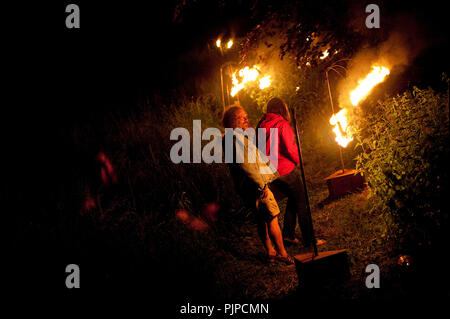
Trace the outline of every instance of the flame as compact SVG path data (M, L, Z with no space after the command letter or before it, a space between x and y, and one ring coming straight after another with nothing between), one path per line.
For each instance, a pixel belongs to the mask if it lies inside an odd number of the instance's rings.
M221 46L221 40L219 39L217 39L216 44L216 45L219 49Z
M239 70L239 75L242 79L243 77L243 83L246 83L250 81L255 81L257 78L259 74L258 69L259 71L259 66L254 66L251 70L248 66L243 69Z
M255 81L257 78L259 73L258 72L259 66L254 66L251 70L248 66L238 71L239 76L242 80L239 82L236 76L236 71L232 76L232 81L233 87L230 94L234 97L238 92L244 88L246 83L250 81Z
M230 93L233 98L240 90L241 90L245 87L246 83L257 80L260 74L259 69L261 68L254 64L253 68L246 67L238 71L233 73L232 78L232 82L233 86ZM259 84L260 90L270 86L271 82L270 75L260 78ZM239 81L236 73L241 80Z
M259 80L259 87L260 89L264 89L270 86L271 84L271 78L270 80L271 76L269 75L268 75L264 77Z
M359 81L357 88L350 92L350 101L353 106L357 106L359 102L367 96L370 92L374 86L383 81L390 72L389 69L383 66L373 66L372 68L373 70L363 79ZM333 131L336 135L335 141L341 146L345 148L353 139L351 131L351 127L348 125L347 114L347 109L344 108L336 114L334 114L330 119L330 124L334 126Z
M349 130L347 119L346 115L347 111L346 109L343 109L336 114L334 114L330 119L330 124L334 126L333 131L336 135L335 141L341 146L345 148L353 139Z
M326 50L325 50L320 58L321 59L323 60L324 59L329 55L328 49Z
M373 69L363 80L359 81L358 87L350 93L350 99L353 106L357 106L359 102L367 96L374 86L383 81L387 75L391 72L386 67L380 66L372 66Z
M232 47L233 43L232 39L231 41L230 39L227 44L227 47L228 49Z
M232 82L233 86L231 90L230 95L233 97L242 89L245 87L244 83L239 83L238 79L236 77L236 73L233 73L232 78Z

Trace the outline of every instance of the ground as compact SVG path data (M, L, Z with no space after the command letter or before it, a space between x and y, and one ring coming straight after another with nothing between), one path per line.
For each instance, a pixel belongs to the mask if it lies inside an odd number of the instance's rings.
M387 255L389 251L382 251L367 253L373 241L377 241L377 237L382 235L377 233L375 227L367 227L379 223L378 216L368 214L367 201L369 189L328 202L328 191L324 180L314 182L310 192L310 196L314 226L316 237L326 239L326 244L318 247L319 251L343 249L348 249L348 256L350 263L351 278L342 298L356 298L360 296L361 290L368 290L365 285L364 272L366 265L377 262L382 255ZM224 254L224 258L217 275L219 291L225 298L262 299L282 299L294 294L300 285L294 265L288 266L281 263L269 264L264 260L265 252L257 234L256 225L248 222L245 226L244 235L233 243L233 251ZM311 251L311 249L300 245L287 246L287 252L293 256ZM287 201L283 200L279 205L283 212ZM281 226L283 222L283 214L281 214L280 222ZM302 236L297 226L297 235ZM387 261L392 263L392 259Z

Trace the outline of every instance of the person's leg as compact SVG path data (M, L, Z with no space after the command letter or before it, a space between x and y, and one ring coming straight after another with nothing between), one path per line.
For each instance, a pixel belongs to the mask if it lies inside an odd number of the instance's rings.
M285 211L283 226L282 232L283 238L293 239L295 234L296 221L297 217L297 210L292 205L292 200L289 195L291 192L289 188L288 180L287 180L286 175L278 178L270 184L270 188L273 189L273 192L277 200L278 201L288 196L288 202Z
M280 212L278 205L274 196L270 188L266 188L258 200L256 205L258 210L260 220L265 221L266 227L264 228L261 227L261 235L264 245L268 248L268 253L271 246L271 239L275 245L276 253L277 251L276 258L279 260L289 264L293 264L294 262L293 258L288 255L284 247L282 234L280 227L278 223L278 216ZM265 233L262 231L265 230Z
M294 221L289 220L288 227L287 231L292 231L292 237L288 238L293 238L294 233L296 224L296 217L298 214L298 220L301 232L304 245L309 246L312 242L312 231L310 225L309 216L306 207L306 200L301 179L299 168L295 168L292 172L284 176L283 177L283 182L286 186L287 190L288 201L286 209L286 217L290 218ZM289 237L287 235L284 236Z
M274 217L274 218L270 220L267 224L268 232L270 237L273 241L275 245L276 250L280 256L284 257L288 256L283 243L283 238L280 227L278 221L278 217Z
M258 233L261 240L268 255L269 256L275 256L276 254L277 253L272 244L269 235L267 223L263 220L259 218L257 223Z

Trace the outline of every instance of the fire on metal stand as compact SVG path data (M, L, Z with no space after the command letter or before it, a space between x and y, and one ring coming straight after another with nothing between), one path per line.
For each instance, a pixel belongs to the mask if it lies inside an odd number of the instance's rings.
M329 199L334 199L346 194L365 188L365 179L361 174L354 169L345 169L343 157L342 146L338 144L340 160L342 169L325 178L329 192ZM335 68L339 67L345 71L347 70L342 66L336 63L326 70L326 78L332 111L333 116L332 119L335 126L335 132L338 132L344 135L345 128L343 128L340 120L336 118L328 75L328 71L332 70L341 75L339 71ZM352 139L348 139L343 143L347 143ZM346 112L338 112L341 113L344 117ZM341 110L345 111L345 109Z

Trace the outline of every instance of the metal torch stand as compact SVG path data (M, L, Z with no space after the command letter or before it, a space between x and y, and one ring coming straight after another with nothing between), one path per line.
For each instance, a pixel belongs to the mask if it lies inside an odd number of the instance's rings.
M313 226L311 211L305 176L304 171L299 134L296 118L295 110L293 107L291 111L296 133L296 139L299 156L301 175L306 201L306 205L310 229L311 229L313 246L313 252L311 252L294 256L297 272L299 279L299 288L304 288L308 289L320 287L325 283L334 282L340 282L349 278L350 272L347 257L346 249L330 251L318 252Z

